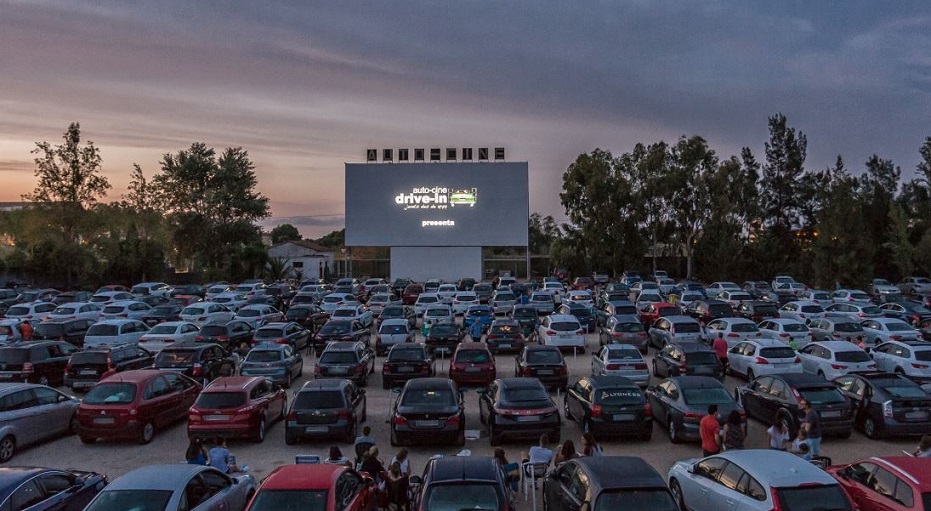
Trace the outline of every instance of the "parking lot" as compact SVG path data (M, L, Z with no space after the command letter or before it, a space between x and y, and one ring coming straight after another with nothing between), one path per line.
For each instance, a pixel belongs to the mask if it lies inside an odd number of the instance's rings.
M10 463L17 465L35 465L87 469L102 472L113 478L142 465L158 463L181 463L187 446L186 426L183 421L165 430L158 431L154 440L148 446L131 443L100 443L84 446L76 436L65 437L36 446L22 449ZM252 474L261 479L277 466L294 462L295 454L317 454L324 458L332 442L338 444L345 455L352 457L352 446L335 441L289 446L285 445L283 424L279 423L270 427L265 442L260 444L243 441L230 441L230 448L240 462L250 465ZM602 443L607 455L631 455L643 457L663 475L676 460L701 456L700 446L696 444L671 444L662 426L656 425L651 442L635 440L607 440ZM825 438L822 453L831 457L835 463L843 463L868 455L894 455L903 450L913 450L918 440L913 438L872 441L855 431L850 439ZM384 357L379 357L367 388L367 424L371 427L384 460L388 461L397 448L390 447L388 419L390 407L396 394L381 388L381 364ZM597 335L589 334L586 338L587 354L566 354L571 382L583 375L590 374L591 352L598 344ZM437 454L449 456L457 453L461 449L447 445L416 445L409 448L415 473L420 471L428 458ZM466 430L481 430L478 413L478 396L473 388L465 392ZM750 420L747 443L747 448L766 448L767 440L765 429L769 426ZM493 450L485 433L481 431L481 437L476 440L467 440L465 447L474 455L491 455ZM514 376L514 356L507 354L497 355L497 375L501 377ZM508 460L515 460L532 445L527 441L504 444ZM561 439L572 439L578 448L581 433L577 424L563 421ZM294 391L313 374L313 355L305 355L304 377L293 384L290 390ZM447 375L448 360L440 358L437 362L438 377ZM730 390L744 382L729 376L725 382ZM552 396L561 409L562 395L555 391Z

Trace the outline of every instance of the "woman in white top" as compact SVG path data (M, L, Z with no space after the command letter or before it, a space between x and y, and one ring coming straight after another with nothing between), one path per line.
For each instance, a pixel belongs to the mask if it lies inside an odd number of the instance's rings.
M774 422L771 427L767 429L767 433L769 436L769 445L771 449L785 451L787 450L787 445L789 442L789 433L784 424L777 418Z

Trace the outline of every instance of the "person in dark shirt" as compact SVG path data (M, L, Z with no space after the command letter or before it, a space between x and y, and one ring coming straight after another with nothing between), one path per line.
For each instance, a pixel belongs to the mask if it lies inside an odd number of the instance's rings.
M820 418L817 412L812 408L810 402L803 400L799 403L804 414L803 426L806 430L811 456L820 456L820 445L822 437L822 433L820 425Z

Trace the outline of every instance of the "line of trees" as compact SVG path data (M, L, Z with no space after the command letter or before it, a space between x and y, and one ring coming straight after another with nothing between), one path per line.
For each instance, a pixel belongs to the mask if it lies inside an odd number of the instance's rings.
M761 163L747 146L737 155L721 159L701 136L683 136L674 143L637 144L619 157L600 149L581 155L565 170L560 200L569 221L559 226L551 217L532 215L530 225L531 251L550 254L553 263L580 275L600 270L618 274L628 268L648 271L665 262L682 260L681 276L707 280L768 278L777 273L788 273L820 286L848 285L865 286L874 275L895 279L915 273L931 274L931 136L919 148L921 159L914 179L901 183L901 169L890 160L871 155L861 172L849 171L840 155L832 167L819 170L806 169L807 137L790 125L784 115L778 114L768 119L769 137Z

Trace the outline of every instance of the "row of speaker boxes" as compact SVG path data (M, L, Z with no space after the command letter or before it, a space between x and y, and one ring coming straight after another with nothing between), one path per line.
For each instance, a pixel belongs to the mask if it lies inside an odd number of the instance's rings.
M459 149L455 148L446 148L446 161L473 161L473 148L461 148L461 159L459 156ZM410 150L406 148L401 148L397 150L397 161L410 161ZM394 161L394 149L382 149L382 156L381 161L386 162L390 162ZM413 161L425 161L425 149L419 148L413 149ZM378 149L368 149L366 155L366 162L378 162ZM441 148L430 148L429 161L441 161ZM478 148L478 161L489 161L489 148ZM494 160L505 160L505 148L497 146L494 150Z

